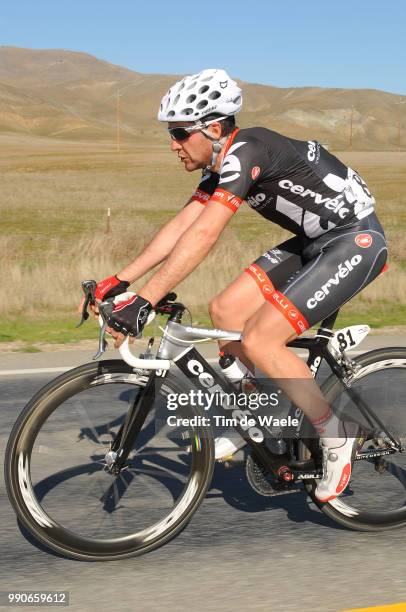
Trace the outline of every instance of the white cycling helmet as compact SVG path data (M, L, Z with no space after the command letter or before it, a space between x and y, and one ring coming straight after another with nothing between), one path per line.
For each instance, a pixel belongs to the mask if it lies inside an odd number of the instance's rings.
M205 69L199 73L185 77L173 85L162 99L158 113L158 120L167 122L188 121L197 121L210 114L217 113L227 116L231 116L239 112L242 106L242 93L240 88L223 69Z

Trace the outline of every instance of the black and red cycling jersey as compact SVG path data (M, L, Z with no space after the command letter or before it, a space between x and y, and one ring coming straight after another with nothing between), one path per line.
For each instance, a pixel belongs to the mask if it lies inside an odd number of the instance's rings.
M245 269L257 285L264 298L280 312L298 334L324 319L370 283L383 270L387 257L387 248L384 233L374 212L375 200L363 179L352 169L346 166L316 141L301 141L286 137L268 129L258 127L236 130L228 137L220 173L204 171L198 188L190 199L203 203L218 202L235 212L244 201L265 218L292 232L295 236L267 251Z
M191 198L205 204L208 200L220 202L235 212L244 200L262 216L295 234L315 238L332 229L361 219L373 212L375 201L363 179L353 170L345 165L316 141L302 141L289 138L267 128L256 127L245 129L236 129L228 139L225 153L219 173L204 171L199 186Z

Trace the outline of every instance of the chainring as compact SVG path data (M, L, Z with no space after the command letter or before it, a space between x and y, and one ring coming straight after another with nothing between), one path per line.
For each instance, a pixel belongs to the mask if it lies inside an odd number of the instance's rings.
M245 473L249 484L256 493L264 497L269 497L277 495L281 495L298 492L304 490L296 483L287 483L279 479L262 465L253 455L252 453L248 453L245 459Z

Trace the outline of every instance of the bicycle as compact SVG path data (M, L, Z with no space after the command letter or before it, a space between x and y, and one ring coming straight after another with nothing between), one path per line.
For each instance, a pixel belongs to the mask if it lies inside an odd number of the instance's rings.
M204 394L235 392L235 388L201 356L193 344L204 339L240 340L240 333L182 325L182 319L187 308L170 293L156 306L155 313L168 317L156 355L152 354L153 338L149 341L147 353L139 357L132 354L127 339L120 348L121 359L88 363L63 373L36 393L19 416L12 430L5 454L5 477L9 498L19 519L36 539L60 554L79 560L114 560L151 551L173 538L185 527L203 500L210 484L215 462L215 443L211 426L204 421L205 409L193 404L178 407L179 422L175 436L166 421L168 398L190 390L190 383ZM350 484L342 496L322 505L314 496L315 483L322 475L322 457L318 438L302 412L290 404L287 423L273 438L251 410L254 426L247 426L246 411L231 409L237 415L235 429L246 443L243 453L246 476L251 486L262 496L290 493L303 486L314 503L329 517L345 527L365 531L376 531L406 525L405 481L406 471L401 424L403 416L396 411L403 406L402 395L406 370L406 348L396 347L374 350L352 358L345 351L357 346L369 331L368 325L354 326L333 332L338 310L321 323L314 337L299 337L288 346L308 350L307 362L315 377L319 374L322 361L329 366L331 373L321 387L326 399L344 413L356 413L361 432ZM102 316L98 356L107 348L104 336L108 311L113 305L107 301L100 305ZM89 316L88 305L94 302L94 280L82 283L86 296L81 322ZM188 385L175 377L172 371L174 364L189 381ZM230 405L219 409L230 416Z

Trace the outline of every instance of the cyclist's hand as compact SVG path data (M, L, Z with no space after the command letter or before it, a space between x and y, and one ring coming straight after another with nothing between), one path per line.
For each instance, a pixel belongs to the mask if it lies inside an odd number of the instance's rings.
M130 284L129 282L119 279L116 274L103 280L97 283L96 287L95 296L96 300L102 301L108 298L111 298L126 292Z
M153 309L151 303L140 296L135 294L129 296L129 298L127 293L127 299L119 300L115 300L115 304L112 313L107 319L108 329L116 339L115 345L116 349L120 346L125 336L138 336L147 322L148 316ZM114 331L119 333L114 335Z
M109 327L106 327L106 331L115 339L114 348L118 349L124 341L126 337L126 336L121 333L118 332ZM135 341L135 337L131 336L129 338L129 343L133 345Z
M102 280L97 284L95 293L96 303L95 305L89 304L90 309L93 313L95 317L98 317L99 312L97 304L107 298L110 298L126 292L130 283L120 279L115 275ZM85 297L83 297L78 308L78 312L82 313Z

